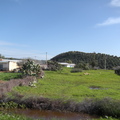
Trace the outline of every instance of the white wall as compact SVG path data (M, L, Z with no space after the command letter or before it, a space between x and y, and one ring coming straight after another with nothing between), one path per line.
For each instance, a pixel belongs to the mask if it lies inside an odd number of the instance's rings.
M17 68L19 68L19 67L16 62L14 62L10 61L9 64L9 71L11 71Z

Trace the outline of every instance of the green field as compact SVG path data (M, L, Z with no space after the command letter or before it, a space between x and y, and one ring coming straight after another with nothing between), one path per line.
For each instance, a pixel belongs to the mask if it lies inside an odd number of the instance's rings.
M30 96L41 96L46 98L59 99L57 98L67 99L71 99L76 101L80 101L85 99L86 98L105 98L107 97L112 98L118 100L120 99L120 76L116 75L113 70L90 70L77 73L71 73L70 70L72 70L67 68L63 70L58 72L50 71L45 71L45 76L43 79L39 79L37 85L36 83L36 87L31 87L27 86L19 87L14 88L14 91L19 92L19 93L29 97ZM89 73L89 75L84 75L84 73Z
M2 80L7 81L11 79L15 79L20 78L21 74L22 73L10 73L0 72L0 80Z

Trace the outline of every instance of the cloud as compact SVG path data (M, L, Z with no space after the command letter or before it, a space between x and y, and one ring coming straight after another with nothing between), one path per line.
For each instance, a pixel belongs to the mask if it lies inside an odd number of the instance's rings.
M103 22L96 25L99 26L104 26L116 24L120 24L120 17L116 18L109 18Z
M110 5L116 7L120 7L120 0L111 0Z

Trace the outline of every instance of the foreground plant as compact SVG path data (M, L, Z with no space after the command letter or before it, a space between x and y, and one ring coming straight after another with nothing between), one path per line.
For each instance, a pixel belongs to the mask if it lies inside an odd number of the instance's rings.
M23 116L12 114L5 113L1 112L0 115L0 120L33 120L33 119L25 117L26 116Z
M28 59L26 63L24 63L21 70L23 74L23 75L28 76L34 76L39 77L43 77L44 74L39 64L35 64L34 61L32 61Z

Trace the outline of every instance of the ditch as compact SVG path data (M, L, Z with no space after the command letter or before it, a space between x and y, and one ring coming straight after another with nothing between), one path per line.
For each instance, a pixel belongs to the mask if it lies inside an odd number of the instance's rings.
M29 117L33 119L38 119L49 120L54 118L55 119L70 120L79 120L77 119L82 120L90 120L94 118L99 118L96 116L94 116L86 114L81 113L67 112L49 111L51 110L43 110L29 109L10 109L6 111L4 111L10 114L14 114L23 115L27 117Z

